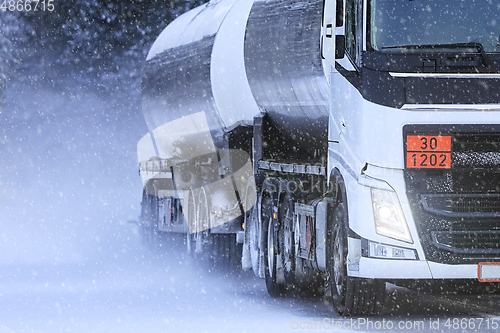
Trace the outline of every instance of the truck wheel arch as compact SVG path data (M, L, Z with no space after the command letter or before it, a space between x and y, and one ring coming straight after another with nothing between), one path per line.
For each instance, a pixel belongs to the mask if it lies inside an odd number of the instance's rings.
M349 228L349 220L347 198L347 193L344 179L339 169L335 168L330 172L329 188L330 196L334 198L333 203L333 210L339 203L343 202L345 205L345 210L347 215L345 228L346 234L348 234ZM331 229L332 225L331 224L333 220L329 217L327 229ZM326 231L329 232L329 230Z

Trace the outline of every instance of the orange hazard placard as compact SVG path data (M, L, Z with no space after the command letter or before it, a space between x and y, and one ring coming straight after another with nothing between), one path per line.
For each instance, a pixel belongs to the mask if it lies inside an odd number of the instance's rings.
M447 169L451 168L451 136L433 135L408 135L406 142L406 168L434 168Z
M409 152L413 151L424 152L451 152L451 136L446 136L416 135L407 135L407 151Z
M451 168L451 153L431 153L411 152L407 152L407 168Z

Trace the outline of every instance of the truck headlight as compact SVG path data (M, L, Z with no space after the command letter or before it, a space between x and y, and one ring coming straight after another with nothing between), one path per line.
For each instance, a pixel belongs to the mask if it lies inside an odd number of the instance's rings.
M403 213L396 192L371 188L372 204L374 215L376 231L379 235L385 236L410 243L413 243L405 218Z

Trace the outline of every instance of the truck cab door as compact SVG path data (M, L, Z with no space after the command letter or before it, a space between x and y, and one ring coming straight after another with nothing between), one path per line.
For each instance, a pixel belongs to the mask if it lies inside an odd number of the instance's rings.
M337 76L340 75L336 70L336 61L344 57L345 44L344 27L344 0L324 0L322 23L321 48L321 54L323 59L331 65L331 71L326 75L329 75L330 89L330 94L329 101L330 107L329 118L329 130L328 139L330 143L335 143L334 147L339 143L341 134L344 129L344 119L342 113L342 106L343 100L339 95L338 86L339 82Z

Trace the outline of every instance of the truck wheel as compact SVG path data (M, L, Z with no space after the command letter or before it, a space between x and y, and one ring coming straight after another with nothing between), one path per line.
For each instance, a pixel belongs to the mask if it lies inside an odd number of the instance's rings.
M214 260L217 267L227 271L239 271L241 267L242 244L238 244L236 241L236 234L213 234L214 240L214 253L216 253Z
M284 272L284 276L286 283L292 285L295 281L295 243L294 234L293 207L293 203L289 195L285 195L281 208L279 218L280 216L279 243L280 247L281 261L283 264Z
M141 210L140 221L139 232L142 244L146 246L147 240L147 229L148 231L147 224L149 223L147 215L148 213L148 207L147 209L148 201L148 195L144 189L141 204Z
M374 279L368 279L349 277L347 274L347 257L348 251L345 227L346 212L344 203L339 203L334 214L334 223L329 244L330 250L328 272L329 276L334 307L341 316L367 316L379 314L383 308L385 293L385 282Z
M251 186L247 186L246 194L245 198L244 207L245 211L244 216L244 240L242 258L242 268L246 270L247 269L253 269L255 274L258 276L258 271L255 269L257 262L255 262L256 258L256 254L255 243L251 237L255 237L255 232L251 233L251 229L254 228L253 224L255 201L255 189Z
M258 210L253 209L249 220L250 226L249 234L250 240L250 245L249 243L250 251L250 255L252 264L252 268L256 276L262 278L264 277L261 267L262 267L261 258L261 252L259 240L259 236L261 233L259 226L259 221L256 215Z
M195 206L194 195L192 190L190 190L188 195L187 212L187 231L186 238L187 252L189 256L194 256L195 248L196 242L195 244L196 234L196 213Z
M264 256L264 263L266 287L269 295L272 297L279 297L283 295L284 291L284 286L278 282L277 275L277 261L278 257L277 252L277 233L273 223L270 200L268 198L263 200L262 207L263 211L264 233L265 237Z
M148 194L144 190L141 211L141 226L140 230L141 234L141 239L143 244L152 248L157 248L159 241L159 237L157 228L158 220L158 203L157 196Z
M259 227L259 223L257 206L255 204L256 200L256 196L255 189L251 188L247 195L247 203L254 203L254 207L250 208L246 215L245 228L248 228L248 248L251 261L251 266L256 276L262 277L261 266L261 255L259 243L259 236L261 231Z
M214 253L213 242L214 238L212 232L211 234L210 229L208 201L204 190L202 189L199 196L198 205L197 216L196 223L197 221L196 232L194 235L194 239L195 247L194 256L196 261L207 264L213 264Z

